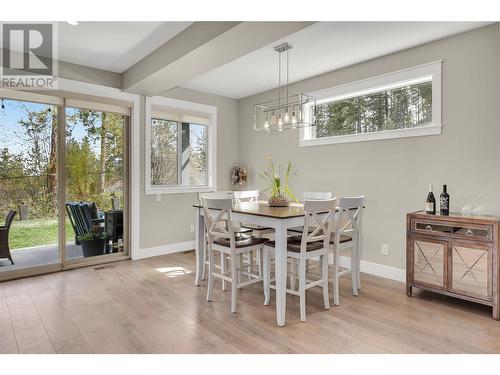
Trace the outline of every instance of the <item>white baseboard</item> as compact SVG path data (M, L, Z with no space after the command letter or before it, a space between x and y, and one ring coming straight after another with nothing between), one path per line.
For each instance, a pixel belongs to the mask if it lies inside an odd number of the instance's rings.
M163 255L168 254L186 251L194 249L194 240L188 241L159 246L141 249L138 250L132 254L132 259L134 260Z
M398 268L381 264L361 260L360 264L360 268L361 272L397 281L404 282L406 281L406 270ZM339 263L340 267L345 268L350 268L350 257L344 256L339 256ZM331 253L329 256L329 262L333 264L333 259Z

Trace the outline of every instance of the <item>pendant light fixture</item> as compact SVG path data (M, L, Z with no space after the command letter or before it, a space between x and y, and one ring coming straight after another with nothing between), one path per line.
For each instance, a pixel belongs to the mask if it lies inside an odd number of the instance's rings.
M315 119L314 115L315 107L315 99L311 96L304 94L289 95L289 52L292 47L289 43L283 43L273 48L278 54L278 97L273 100L254 105L254 129L258 131L272 132L311 126L315 126ZM285 83L283 85L282 72L283 62L285 63L284 76Z

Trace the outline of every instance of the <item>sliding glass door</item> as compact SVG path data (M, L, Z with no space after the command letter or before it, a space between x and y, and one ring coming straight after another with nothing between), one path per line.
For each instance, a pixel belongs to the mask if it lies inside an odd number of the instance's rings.
M25 101L1 99L0 118L0 273L28 268L58 265L60 261L58 240L59 226L57 158L58 160L58 123L57 119L58 107L53 105Z
M128 258L128 141L129 109L117 106L35 94L14 93L8 98L0 98L1 103L0 116L0 280L121 259ZM40 102L30 101L24 98L39 98Z
M84 108L66 107L65 172L65 203L66 213L71 225L66 234L65 265L78 264L127 255L128 251L126 219L128 206L126 157L128 116L120 113Z

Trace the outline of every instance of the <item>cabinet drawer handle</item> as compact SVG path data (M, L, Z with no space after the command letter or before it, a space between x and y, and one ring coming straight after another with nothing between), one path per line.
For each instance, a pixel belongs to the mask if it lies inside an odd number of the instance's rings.
M432 231L432 227L429 225L427 225L425 229L428 231Z
M467 229L466 234L468 236L472 236L473 235L473 231L471 229Z

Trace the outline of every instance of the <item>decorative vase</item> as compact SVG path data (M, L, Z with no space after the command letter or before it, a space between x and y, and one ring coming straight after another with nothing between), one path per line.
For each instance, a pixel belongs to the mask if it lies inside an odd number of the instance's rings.
M290 202L290 201L287 197L283 196L273 196L269 199L268 203L270 207L285 207L289 206Z

